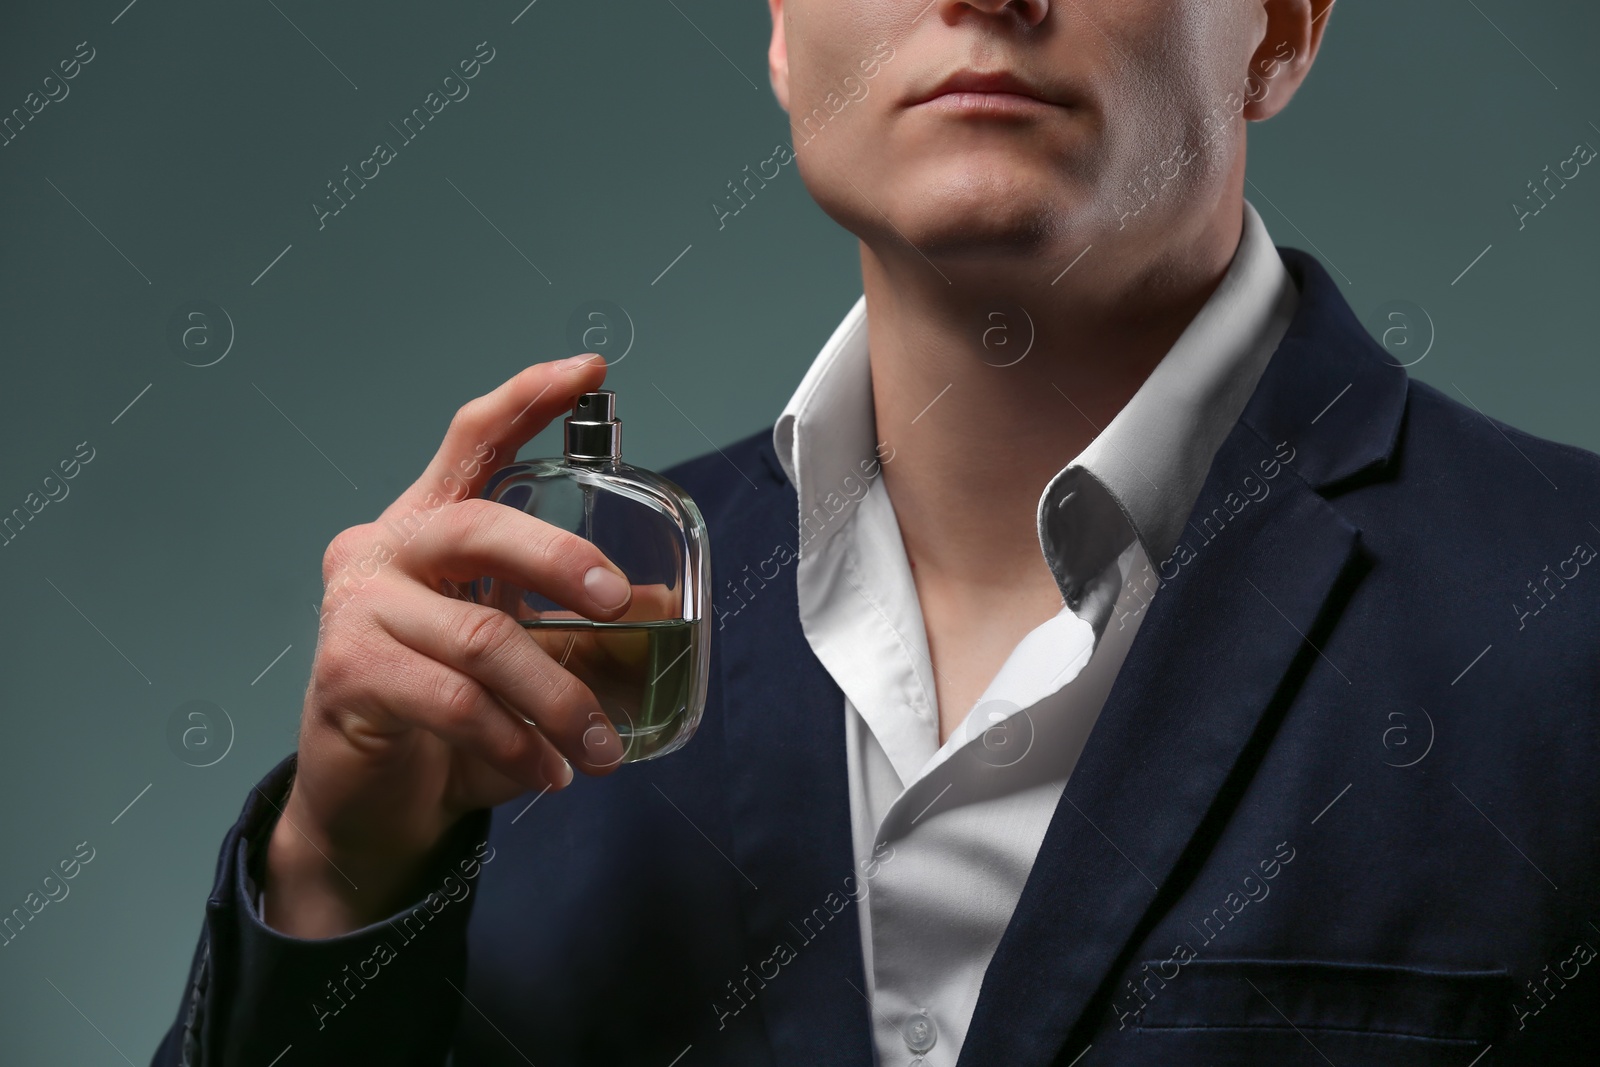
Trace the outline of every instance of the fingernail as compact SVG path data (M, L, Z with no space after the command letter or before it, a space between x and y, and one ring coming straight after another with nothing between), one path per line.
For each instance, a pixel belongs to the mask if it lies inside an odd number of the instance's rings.
M605 610L609 610L622 606L628 599L631 594L631 587L626 579L616 572L606 567L597 565L587 571L584 578L584 584L586 591L597 606Z
M593 353L584 353L568 357L559 363L558 367L564 370L575 369L602 358Z
M562 789L573 781L574 773L573 765L559 753L551 749L546 752L543 771L545 780L551 789Z

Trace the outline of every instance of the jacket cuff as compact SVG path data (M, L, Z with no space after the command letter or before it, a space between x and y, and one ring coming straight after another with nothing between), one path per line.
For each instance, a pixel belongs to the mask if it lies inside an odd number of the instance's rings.
M466 815L441 844L426 877L433 889L415 904L378 923L334 938L304 941L266 927L257 911L256 875L294 777L295 757L290 755L253 788L240 817L224 841L204 926L177 1022L156 1055L155 1064L192 1067L249 1062L269 1063L291 1046L296 1066L364 1062L437 1065L444 1062L454 1032L466 967L466 934L476 877L494 855L487 843L489 811Z

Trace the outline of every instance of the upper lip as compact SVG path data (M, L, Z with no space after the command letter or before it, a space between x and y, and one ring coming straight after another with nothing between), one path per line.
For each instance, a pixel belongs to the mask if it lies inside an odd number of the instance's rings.
M1008 93L1030 97L1048 103L1060 103L1051 94L1042 88L1008 71L978 71L965 69L954 72L927 91L914 95L911 104L919 104L946 94L962 92L987 93Z

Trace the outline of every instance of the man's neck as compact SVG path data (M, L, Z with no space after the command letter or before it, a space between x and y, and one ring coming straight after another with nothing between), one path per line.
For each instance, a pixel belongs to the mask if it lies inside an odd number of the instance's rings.
M877 439L894 450L883 476L920 589L926 580L1000 597L1050 580L1037 545L1035 508L1049 479L1084 448L1130 399L1218 286L1239 244L1243 198L1199 223L1195 233L1137 259L1111 241L1090 250L1070 266L1038 263L965 267L944 262L937 268L910 246L861 249Z

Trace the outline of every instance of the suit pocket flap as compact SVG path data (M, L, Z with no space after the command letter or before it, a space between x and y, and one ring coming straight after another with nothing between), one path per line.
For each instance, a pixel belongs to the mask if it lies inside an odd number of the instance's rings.
M1505 970L1451 970L1321 961L1195 960L1189 963L1142 1009L1139 1029L1287 1029L1337 1031L1478 1042L1495 1040L1507 1021L1513 986Z

